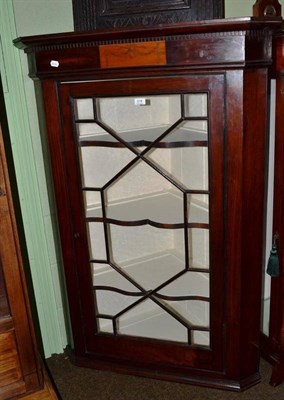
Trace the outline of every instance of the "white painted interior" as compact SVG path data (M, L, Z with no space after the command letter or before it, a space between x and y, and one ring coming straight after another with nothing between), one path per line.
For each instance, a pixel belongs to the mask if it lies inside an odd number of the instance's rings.
M184 240L184 229L164 229L146 224L141 226L122 226L110 223L109 228L112 258L121 271L147 290L155 289L168 279L184 270L185 263ZM144 161L138 160L133 166L107 188L105 198L107 205L107 217L115 220L134 221L147 219L157 223L180 224L184 222L183 205L183 195L176 185L170 182ZM100 120L105 126L105 130L97 124L78 123L78 131L79 141L87 140L100 140L117 141L107 132L110 128L126 141L143 140L152 142L181 118L181 104L179 95L161 95L142 98L128 97L97 99L97 112ZM119 333L124 334L184 342L188 342L188 333L183 321L203 327L210 327L210 302L191 300L181 302L157 299L182 320L179 322L149 298L120 316L118 320ZM208 190L208 155L206 147L181 147L179 148L155 148L146 153L146 159L160 168L184 189ZM126 148L101 147L81 147L81 169L83 186L99 188L108 184L109 180L137 156L132 151ZM158 291L159 294L169 296L209 296L209 274L199 272L187 272L182 276ZM188 229L189 253L190 266L209 269L209 234L207 229ZM93 263L93 283L97 286L112 286L130 292L139 292L139 289L107 264ZM96 291L97 309L100 314L114 315L140 298L102 290ZM171 133L165 137L164 141L190 140L190 138L207 140L207 121L182 121ZM188 222L209 223L208 195L191 195L187 194ZM106 248L103 224L98 222L89 222L88 226L91 258L98 260L106 260ZM192 94L185 96L185 116L207 116L207 94ZM86 216L102 217L100 192L92 191L85 194ZM92 99L78 99L76 105L76 119L92 119L94 115ZM207 332L195 331L191 339L195 344L209 345L209 336ZM112 332L112 321L105 319L98 319L101 331ZM135 147L138 152L144 151L145 146Z

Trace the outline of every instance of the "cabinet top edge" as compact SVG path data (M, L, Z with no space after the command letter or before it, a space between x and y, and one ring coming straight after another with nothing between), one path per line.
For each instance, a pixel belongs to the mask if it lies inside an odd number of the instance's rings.
M153 27L145 27L117 28L106 30L99 30L76 32L69 32L22 37L16 38L13 42L16 47L20 49L25 49L25 51L34 51L40 46L76 43L97 42L108 42L121 40L142 39L166 36L181 35L192 35L216 33L225 34L231 32L241 31L246 32L258 30L279 30L283 21L281 17L244 17L240 18L218 19L191 22L168 25L160 25Z

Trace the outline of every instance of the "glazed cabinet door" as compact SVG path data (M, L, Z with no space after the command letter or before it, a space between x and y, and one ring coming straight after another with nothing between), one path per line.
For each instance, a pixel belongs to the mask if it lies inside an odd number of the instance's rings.
M66 208L70 209L73 250L68 249L66 275L70 303L80 304L76 311L71 307L76 356L96 353L97 359L140 368L171 370L199 368L209 371L223 370L224 334L224 273L225 269L224 254L224 78L223 74L205 75L200 74L179 77L66 83L59 84L62 134L61 144L64 157L68 196Z

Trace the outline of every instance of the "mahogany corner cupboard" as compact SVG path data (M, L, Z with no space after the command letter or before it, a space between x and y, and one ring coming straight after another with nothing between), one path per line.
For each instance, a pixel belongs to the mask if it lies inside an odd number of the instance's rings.
M259 342L266 179L268 99L273 34L280 27L281 18L252 18L213 20L175 25L131 29L47 35L16 39L15 44L25 49L29 57L30 77L41 79L45 110L74 343L74 359L77 364L115 370L133 374L234 390L244 390L259 381Z

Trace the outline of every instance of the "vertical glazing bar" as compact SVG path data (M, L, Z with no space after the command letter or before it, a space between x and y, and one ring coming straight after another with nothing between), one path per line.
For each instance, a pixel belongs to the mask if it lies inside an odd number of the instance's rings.
M185 268L189 270L189 256L188 229L188 208L187 195L184 191L183 196L183 201L184 221L184 238L185 258ZM180 95L181 117L183 120L185 117L185 101L184 96L183 94Z
M192 344L192 330L190 329L188 329L187 333L188 331L188 345L191 346Z
M111 252L110 249L109 231L107 222L106 221L106 205L104 189L100 191L101 197L102 214L103 218L104 222L103 221L104 228L105 246L106 250L107 262L110 263ZM97 100L94 96L92 99L93 103L93 109L94 119L96 122L98 117L97 108Z
M187 228L188 222L188 211L187 194L183 192L183 201L184 221L184 233L185 263L185 268L189 270L189 250L188 245L189 247L188 238L188 226ZM185 101L184 96L183 94L180 95L181 117L183 120L185 117ZM188 331L188 342L190 345L191 341L191 333L192 332Z
M118 334L117 325L117 319L115 318L112 319L113 327L113 334L116 336Z
M190 265L189 264L189 245L188 240L189 242L188 231L188 208L187 193L183 193L183 202L184 220L184 242L185 260L185 268L188 269L189 269Z
M185 105L184 94L181 94L180 97L181 114L181 118L184 119L185 117Z
M109 231L108 224L106 221L106 208L105 195L103 190L101 190L101 198L102 214L104 222L103 223L104 228L105 246L106 250L107 262L110 263L111 252L110 248L110 244L109 235L110 237Z
M93 109L94 121L97 121L98 117L97 108L97 102L95 97L92 98L93 105Z

